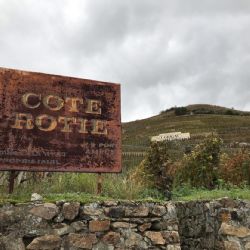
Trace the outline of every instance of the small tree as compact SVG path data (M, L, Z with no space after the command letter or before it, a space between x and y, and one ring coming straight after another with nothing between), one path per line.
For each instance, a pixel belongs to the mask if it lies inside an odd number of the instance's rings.
M164 193L166 198L171 199L171 193L173 182L174 175L178 165L178 161L176 161L176 158L182 158L184 149L180 145L178 142L170 142L166 141L164 142L152 142L150 148L146 157L142 162L135 170L136 171L132 174L132 178L144 183L148 187L155 188ZM174 151L178 153L179 157L173 152Z
M194 187L204 187L210 189L214 188L218 182L218 168L220 160L220 148L222 143L222 139L216 138L211 137L206 139L203 143L197 145L194 149L189 155L185 155L183 160L182 165L178 174L178 178L177 183L188 183Z

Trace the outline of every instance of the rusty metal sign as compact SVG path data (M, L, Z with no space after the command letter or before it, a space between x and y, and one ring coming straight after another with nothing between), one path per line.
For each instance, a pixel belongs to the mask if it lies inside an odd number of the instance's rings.
M120 85L91 80L29 72L0 68L0 170L52 171L83 172L121 172L121 130L120 107Z

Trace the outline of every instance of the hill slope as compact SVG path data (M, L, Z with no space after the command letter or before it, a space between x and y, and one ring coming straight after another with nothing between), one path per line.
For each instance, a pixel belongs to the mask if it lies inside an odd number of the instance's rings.
M250 119L249 112L238 111L232 115L227 111L232 109L209 105L202 105L190 105L185 107L188 111L188 115L184 115L176 116L173 109L167 110L156 116L141 120L125 123L123 125L123 132L122 141L124 154L130 152L133 156L134 154L146 151L150 143L150 138L161 133L165 133L177 131L184 132L190 132L191 136L190 144L194 145L204 139L204 137L212 133L222 138L224 142L225 147L237 148L238 146L237 142L243 142L250 143ZM196 114L200 110L206 113L200 114ZM124 162L128 161L124 155ZM213 113L208 113L213 109Z
M183 115L185 114L189 115L194 114L208 114L227 115L243 115L245 116L250 115L250 112L236 110L233 108L228 108L214 105L204 104L194 104L184 107L173 107L162 112L170 116L171 116L175 115L179 113Z

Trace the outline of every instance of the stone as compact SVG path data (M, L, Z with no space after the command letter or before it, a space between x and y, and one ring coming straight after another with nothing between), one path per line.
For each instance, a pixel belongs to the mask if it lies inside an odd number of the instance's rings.
M180 241L179 233L176 231L165 231L161 232L163 237L168 245L169 244L179 243Z
M116 222L112 223L112 228L116 229L119 228L133 228L137 227L137 224L130 223L124 222Z
M239 242L231 241L224 241L224 244L225 250L240 250L242 249Z
M213 220L212 217L208 216L210 217L207 217L205 225L205 229L206 233L213 233L215 231L214 226L215 222L213 217Z
M114 250L114 246L106 244L102 242L100 242L91 249L96 250Z
M103 236L102 241L106 244L110 244L116 246L119 242L120 244L120 237L121 237L120 233L114 232L109 232Z
M61 245L61 238L57 235L46 235L34 239L27 247L28 250L52 250L59 249Z
M147 218L143 217L145 218L122 218L122 221L127 222L139 224L147 223L155 221L159 221L159 218Z
M148 246L146 242L144 240L143 242L143 237L139 234L131 231L127 231L126 233L125 231L125 248L123 249L148 249Z
M121 207L113 207L105 208L105 210L104 210L106 215L112 218L121 218L125 216L125 210L124 208L120 206Z
M247 242L245 246L245 250L250 250L250 242Z
M53 234L51 226L48 222L48 221L42 218L28 213L28 214L23 217L23 218L19 223L18 229L19 227L19 232L21 231L20 229L22 229L22 235L26 237L35 237L44 235L48 234L47 235Z
M142 232L146 231L146 230L151 228L152 223L145 223L141 225L138 227L138 228L140 232Z
M166 208L163 206L155 205L152 210L151 213L152 215L161 217L162 216L167 212Z
M68 220L74 220L77 216L79 212L80 204L79 202L72 202L70 203L64 203L62 209L62 213L65 219Z
M60 223L64 221L64 215L63 217L62 213L59 213L54 219L54 220L56 223Z
M37 201L43 201L43 197L39 194L37 193L33 193L31 196L31 201L34 201L32 202Z
M87 206L84 206L83 209L83 214L85 215L94 216L98 216L102 214L103 213L103 209L102 208L98 208L98 205L94 203L95 204L91 204Z
M149 208L143 205L138 205L140 206L126 207L125 210L125 217L147 217L149 213Z
M164 245L166 241L164 239L161 233L161 232L150 231L146 231L145 234L145 236L149 238L155 246L156 245Z
M42 218L46 220L50 220L56 216L57 215L58 215L59 210L58 208L55 204L51 203L46 203L33 207L30 211L30 213L34 215Z
M76 232L77 232L87 228L87 225L85 221L85 223L81 221L75 221L77 222L72 222L71 225L72 229L73 227Z
M237 202L233 199L226 197L223 198L222 199L221 197L220 202L224 208L233 208L237 207Z
M57 223L56 228L53 229L53 232L58 235L61 236L71 233L73 233L75 230L70 226L64 223L60 223L62 224L58 224Z
M242 238L250 236L250 229L246 227L236 227L223 222L221 225L220 230L219 228L219 233L223 235L228 235L237 237Z
M167 212L164 216L164 219L167 220L172 219L176 219L177 217L176 207L171 203L168 203L166 206Z
M168 245L166 248L166 250L181 250L181 249L180 245Z
M3 250L25 250L25 246L21 238L16 237L13 235L8 235L10 236L6 236L0 237L0 249Z
M109 207L113 206L117 206L118 202L113 200L108 200L110 201L105 201L104 200L103 205Z
M97 243L97 239L95 234L78 234L72 233L68 235L66 241L67 247L64 248L67 249L72 249L69 247L73 247L82 249L92 249L93 245L93 244Z
M93 220L89 222L89 228L90 232L99 232L108 231L110 228L110 221L108 220L98 221L100 220Z
M1 210L0 212L0 230L2 227L6 227L11 224L15 221L14 215L14 211L13 213L11 212L8 213L7 211L2 212Z
M146 217L140 218L136 217L138 218L122 218L122 221L125 221L138 224L148 223L157 222L155 221L160 221L160 218L156 217L158 218L152 217Z

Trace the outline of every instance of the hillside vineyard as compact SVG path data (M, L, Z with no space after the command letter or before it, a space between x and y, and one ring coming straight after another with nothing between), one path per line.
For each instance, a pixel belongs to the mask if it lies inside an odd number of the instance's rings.
M78 133L82 134L86 134L90 132L92 134L103 135L107 135L108 132L106 123L108 121L97 119L93 119L89 120L85 118L81 117L72 116L68 117L64 116L53 116L46 114L41 114L35 117L30 113L16 113L15 115L14 122L11 126L11 128L16 129L26 129L31 130L37 127L39 130L47 132L52 131L56 129L60 126L60 131L64 133L71 133L75 129ZM77 114L82 113L95 115L96 116L101 115L102 111L102 103L98 100L78 98L79 97L70 97L62 98L56 95L50 95L42 96L41 94L29 93L25 93L21 99L22 104L28 109L33 110L43 106L50 111L56 112L64 108L66 112L64 113L72 113Z

